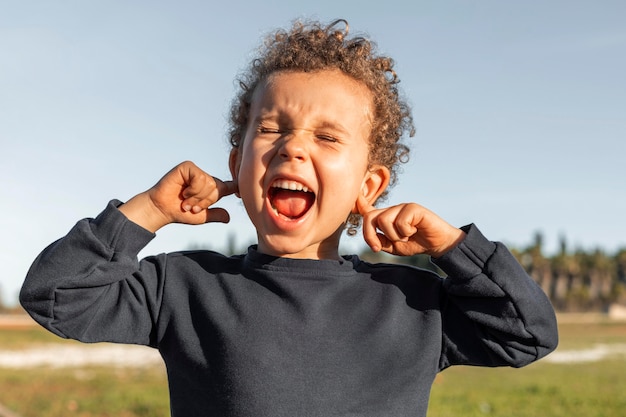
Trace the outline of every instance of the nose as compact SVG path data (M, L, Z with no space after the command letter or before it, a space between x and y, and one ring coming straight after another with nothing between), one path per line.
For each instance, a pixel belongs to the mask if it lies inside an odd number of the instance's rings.
M308 156L307 143L304 132L292 132L282 138L278 152L281 158L285 160L294 160L305 161Z

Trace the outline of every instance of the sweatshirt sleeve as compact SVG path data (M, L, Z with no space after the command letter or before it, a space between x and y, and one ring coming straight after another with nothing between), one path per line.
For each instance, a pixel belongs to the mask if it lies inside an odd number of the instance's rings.
M473 224L463 228L467 235L464 241L442 257L432 260L448 275L443 284L443 344L440 369L459 364L472 365L521 367L545 356L556 348L558 341L557 323L554 310L548 298L502 243L488 241Z
M138 263L137 254L155 235L130 221L116 208L122 203L113 199L99 216L93 219L84 219L78 222L67 235L50 245L36 258L27 275L20 293L20 303L38 323L59 336L87 342L103 341L149 345L155 346L155 326L161 301L164 276L162 265L155 261Z

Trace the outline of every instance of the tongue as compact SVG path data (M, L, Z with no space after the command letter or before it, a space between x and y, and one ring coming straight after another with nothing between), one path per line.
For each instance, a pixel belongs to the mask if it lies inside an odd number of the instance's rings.
M301 216L309 209L311 202L312 194L307 192L284 190L276 190L272 199L272 206L281 214L287 217L293 218L297 218Z

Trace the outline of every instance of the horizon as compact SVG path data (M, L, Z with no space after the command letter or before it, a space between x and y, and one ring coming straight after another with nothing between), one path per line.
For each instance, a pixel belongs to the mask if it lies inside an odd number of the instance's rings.
M228 179L227 111L236 87L235 78L268 30L288 26L295 17L314 17L326 22L342 17L348 19L351 34L366 34L377 43L379 52L394 58L402 92L412 106L417 135L408 141L412 148L411 160L403 166L397 185L391 189L388 205L411 201L424 205L457 227L474 222L487 237L518 248L531 244L537 231L543 234L546 253L556 252L563 237L570 248L599 249L610 254L626 246L626 165L622 161L626 145L626 26L626 3L613 0L594 3L568 1L505 3L489 0L477 4L454 0L445 3L391 1L385 3L350 0L337 4L329 0L300 5L281 0L266 4L224 4L220 10L202 2L186 0L174 4L156 1L89 3L36 1L6 4L0 17L0 131L3 198L0 202L0 261L4 267L0 285L3 299L14 300L29 267L42 249L66 233L80 218L96 216L110 199L126 200L151 186L176 164L189 158L216 178ZM167 226L139 255L179 250L188 245L209 243L214 248L225 248L231 232L242 242L253 241L255 234L240 201L233 196L218 203L231 213L231 225ZM342 239L342 247L354 252L363 246L356 238Z

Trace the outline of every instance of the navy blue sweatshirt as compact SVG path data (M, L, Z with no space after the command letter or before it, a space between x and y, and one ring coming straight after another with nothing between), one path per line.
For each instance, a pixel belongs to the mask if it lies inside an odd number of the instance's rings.
M155 235L128 220L116 207L121 203L113 200L97 218L81 220L66 236L46 248L31 267L20 295L21 303L37 322L60 336L87 342L104 341L148 345L159 349L167 367L172 416L307 417L357 416L362 417L425 416L431 385L438 372L452 365L523 366L545 356L557 346L556 316L546 296L502 244L488 241L473 224L465 228L467 236L461 244L434 262L448 275L445 279L428 271L401 265L367 263L352 255L340 261L291 259L266 256L251 247L245 255L229 257L210 251L177 252L137 260L137 254Z

